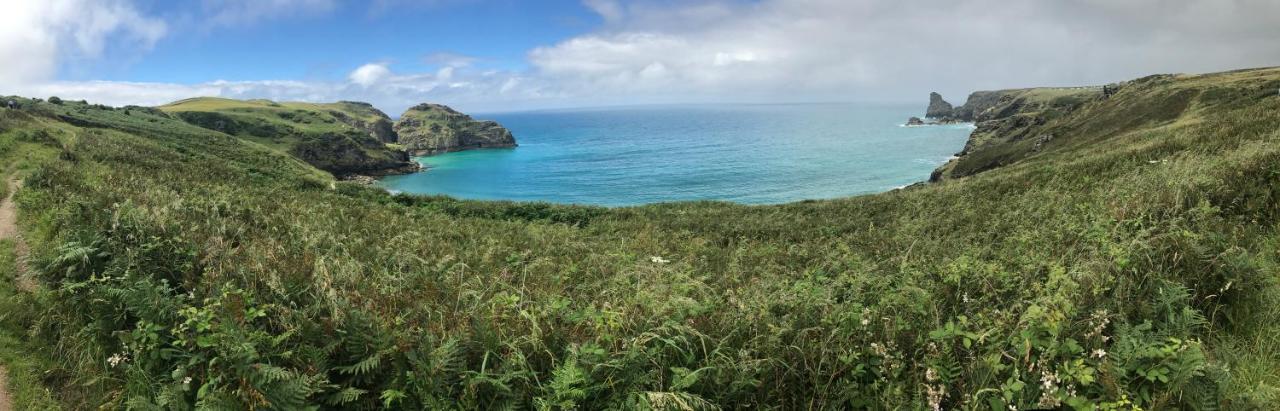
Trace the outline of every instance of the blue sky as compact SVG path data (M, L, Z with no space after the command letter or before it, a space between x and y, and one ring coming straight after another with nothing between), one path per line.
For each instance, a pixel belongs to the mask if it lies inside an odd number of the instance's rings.
M383 6L361 1L341 2L318 10L290 12L291 16L272 16L190 31L179 31L157 42L146 54L124 64L103 60L87 66L72 63L61 67L60 77L64 79L194 83L218 80L245 81L267 79L340 80L354 68L369 62L386 62L397 71L422 71L438 69L442 62L430 58L450 54L475 59L474 67L508 70L527 70L526 53L531 49L581 34L601 24L602 18L578 0L519 1L505 0L484 2L458 1L416 5L406 2ZM193 9L188 1L154 1L138 7L148 15L166 16L171 20L200 26L199 8Z
M357 100L370 102L392 115L420 102L443 103L474 112L589 106L688 103L863 102L922 102L936 90L958 105L970 91L1000 88L1102 84L1158 73L1194 73L1280 64L1280 0L1041 0L1030 2L999 0L93 0L0 1L0 95L57 96L115 105L156 105L194 96L314 101Z

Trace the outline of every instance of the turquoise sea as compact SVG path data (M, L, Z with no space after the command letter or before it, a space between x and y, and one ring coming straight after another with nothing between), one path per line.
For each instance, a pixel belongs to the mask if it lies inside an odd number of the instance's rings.
M388 190L424 194L443 194L466 199L527 200L616 206L687 200L721 200L752 204L764 204L839 197L886 191L927 179L932 170L962 148L972 126L966 125L903 127L906 118L924 111L921 105L793 104L787 105L677 106L544 111L474 115L479 119L497 120L514 132L519 148L466 151L416 159L429 168L417 174L387 177L379 183Z

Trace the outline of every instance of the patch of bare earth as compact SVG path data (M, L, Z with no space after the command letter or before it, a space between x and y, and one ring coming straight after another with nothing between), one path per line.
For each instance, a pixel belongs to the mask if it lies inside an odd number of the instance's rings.
M13 201L13 195L21 187L21 182L17 180L12 180L8 182L10 188L8 197L0 201L0 240L7 239L13 239L15 243L16 265L16 281L19 289L28 292L34 290L35 284L28 274L26 267L27 248L18 231L16 223L16 208ZM0 411L13 411L13 405L8 388L7 371L4 367L0 365Z
M9 197L0 201L0 240L7 239L14 239L16 259L15 263L17 271L16 276L16 284L19 290L29 292L34 292L36 285L27 268L28 249L19 232L16 223L16 207L13 201L14 194L21 188L22 182L18 180L9 180Z

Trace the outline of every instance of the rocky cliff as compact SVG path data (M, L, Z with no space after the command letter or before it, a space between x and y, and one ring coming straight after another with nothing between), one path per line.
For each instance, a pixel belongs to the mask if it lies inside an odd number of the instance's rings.
M398 138L397 142L411 154L417 156L431 155L471 149L517 147L513 134L509 130L493 121L478 121L447 106L436 104L421 104L407 110L394 125L394 131Z
M329 111L337 120L355 128L366 132L383 143L395 143L397 138L393 128L393 123L389 116L368 103L348 101L340 101L327 106L335 107Z
M930 101L925 114L926 118L936 119L949 118L953 116L953 106L942 98L941 94L934 92L930 92Z
M937 181L974 175L990 169L1015 164L1028 157L1049 154L1062 147L1074 147L1126 135L1137 130L1145 130L1192 118L1197 108L1212 107L1230 102L1236 104L1274 95L1280 83L1273 79L1275 68L1202 75L1156 75L1104 86L1087 87L1014 89L973 93L965 105L955 110L958 118L970 118L977 124L964 148L950 161L933 172L930 181Z
M190 124L246 139L294 156L317 168L339 176L354 174L371 175L400 174L416 171L420 167L405 151L386 145L396 140L389 116L366 103L344 102L324 104L293 102L275 102L267 100L237 100L217 98L196 98L179 101L157 108Z

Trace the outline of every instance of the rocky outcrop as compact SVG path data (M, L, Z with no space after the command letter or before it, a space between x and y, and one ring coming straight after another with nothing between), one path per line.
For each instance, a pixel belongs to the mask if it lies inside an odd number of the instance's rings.
M938 119L952 117L953 110L954 110L952 105L943 99L941 95L935 92L930 92L930 101L925 114L925 118Z
M982 91L971 94L965 105L954 109L955 120L975 122L975 127L964 147L954 158L933 172L930 181L964 177L1009 164L1049 149L1058 143L1058 137L1075 133L1084 127L1103 121L1086 121L1088 116L1075 115L1090 103L1102 100L1106 97L1103 87L1075 87L1071 88L1041 88ZM1122 110L1103 110L1104 116L1110 116ZM1105 123L1123 125L1134 121L1122 120ZM1144 113L1140 118L1155 118Z
M956 120L964 122L976 122L982 113L999 103L999 99L1005 93L1001 91L978 91L969 95L965 103L961 106L954 109L952 115Z
M304 135L293 146L288 149L288 153L320 169L339 175L352 174L376 175L405 174L415 172L420 168L419 164L411 160L407 152L396 150L388 150L381 142L373 141L353 130L346 133L324 133Z
M924 121L918 117L912 117L909 118L909 119L905 125L908 126L921 126L926 125Z
M294 156L317 168L337 175L354 174L374 175L401 174L417 171L419 165L410 159L408 152L387 144L395 141L396 137L389 117L368 103L350 102L327 103L277 102L266 100L238 100L214 98L193 98L152 109L160 113L175 117L193 125L248 139Z
M396 143L397 137L393 128L393 123L389 116L374 107L370 103L349 101L341 101L334 104L339 108L330 110L329 114L339 121L355 128L366 132L379 141L386 143Z
M517 143L509 130L494 121L478 121L447 106L427 103L415 106L406 111L394 125L394 131L398 138L397 143L401 145L413 156L425 156L472 149L517 147Z

